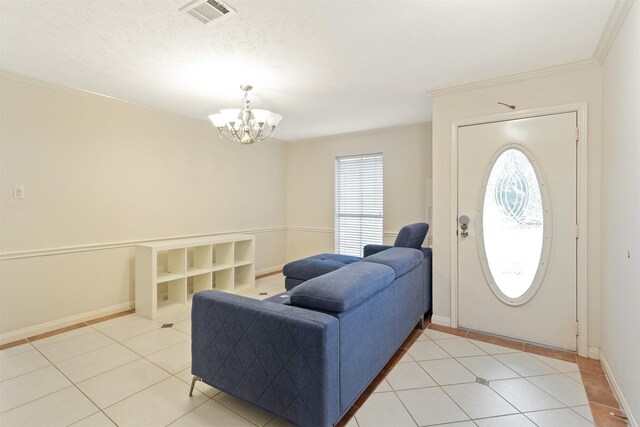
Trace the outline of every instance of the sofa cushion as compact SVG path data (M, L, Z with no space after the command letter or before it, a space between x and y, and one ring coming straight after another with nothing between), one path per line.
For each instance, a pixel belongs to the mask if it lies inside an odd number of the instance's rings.
M390 248L376 254L366 257L361 261L368 263L382 264L392 268L395 272L395 277L399 277L418 265L421 263L424 257L422 252L420 250L408 248Z
M291 305L301 307L339 313L348 310L392 283L395 278L394 270L386 265L371 263L352 263L337 270L309 280L293 289L290 293Z
M289 278L293 278L305 281L325 274L338 269L355 262L360 261L359 257L336 254L325 253L287 263L283 268L283 274Z

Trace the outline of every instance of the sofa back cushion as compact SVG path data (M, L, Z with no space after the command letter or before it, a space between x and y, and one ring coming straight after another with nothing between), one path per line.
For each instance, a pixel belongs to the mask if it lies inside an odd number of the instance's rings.
M405 226L401 228L394 243L394 247L401 247L419 249L421 246L425 238L429 228L429 224L422 222L424 223L416 223Z
M383 264L357 262L343 267L339 269L307 281L294 288L290 294L290 304L295 306L338 313L345 312L392 283L396 275L392 268Z
M408 248L398 248L394 247L364 258L361 263L373 263L387 266L393 269L395 273L395 277L399 277L411 270L421 263L424 257L422 252L420 250Z

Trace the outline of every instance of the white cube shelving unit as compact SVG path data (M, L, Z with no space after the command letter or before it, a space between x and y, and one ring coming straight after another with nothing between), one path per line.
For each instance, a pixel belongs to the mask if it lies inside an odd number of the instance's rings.
M255 288L255 236L236 234L203 238L159 241L138 245L136 249L135 280L135 309L138 314L153 319L190 307L193 294L205 290L215 289L227 292L236 292Z

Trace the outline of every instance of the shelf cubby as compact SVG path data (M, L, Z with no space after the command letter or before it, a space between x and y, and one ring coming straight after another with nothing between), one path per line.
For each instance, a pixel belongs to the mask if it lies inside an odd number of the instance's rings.
M253 265L246 264L241 266L235 267L234 276L234 289L236 292L252 288L255 286L255 277L254 272Z
M233 242L225 242L212 245L212 255L211 259L212 269L217 270L227 268L233 265L234 257L234 251Z
M243 240L235 242L234 255L234 261L235 265L245 265L253 262L254 257L253 240Z
M193 276L209 272L211 269L210 261L212 252L212 245L203 245L187 249L187 276Z

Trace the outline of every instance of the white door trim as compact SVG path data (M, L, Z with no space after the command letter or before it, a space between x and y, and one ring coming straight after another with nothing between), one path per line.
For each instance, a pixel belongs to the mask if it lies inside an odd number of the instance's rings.
M579 103L533 109L452 121L451 126L451 178L450 234L451 296L450 319L451 327L458 327L458 252L457 247L458 241L456 233L457 229L458 193L458 127L466 126L571 112L575 112L577 116L577 126L579 134L579 142L577 146L577 219L579 227L579 237L577 241L577 269L576 273L577 287L576 309L578 325L578 355L588 357L587 341L588 335L587 315L588 269L587 249L588 245L588 220L587 209L588 179L587 168L588 164L587 149L587 101Z

